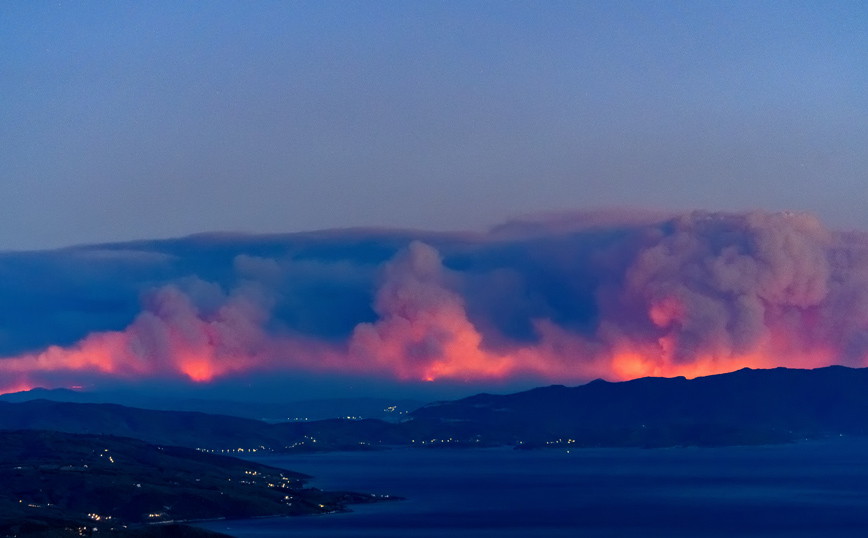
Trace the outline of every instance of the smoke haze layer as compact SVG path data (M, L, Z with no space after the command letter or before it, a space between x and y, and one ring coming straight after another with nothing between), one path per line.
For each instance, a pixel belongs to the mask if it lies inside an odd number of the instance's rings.
M209 235L173 240L78 247L65 250L0 254L0 302L0 390L8 391L35 386L73 386L91 378L165 380L203 383L253 373L330 373L406 381L485 381L523 378L572 384L599 377L620 380L651 375L692 377L750 367L816 367L836 364L865 367L868 356L868 234L832 232L808 214L754 212L741 214L696 212L675 216L641 215L610 212L511 222L480 235L378 230L344 230L280 236Z

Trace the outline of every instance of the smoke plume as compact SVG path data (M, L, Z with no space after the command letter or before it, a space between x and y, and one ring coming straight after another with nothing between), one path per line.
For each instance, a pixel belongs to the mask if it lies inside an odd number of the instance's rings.
M0 389L10 390L39 385L65 386L88 374L123 379L182 379L200 383L250 372L318 372L357 373L398 380L484 380L524 377L568 384L600 377L616 380L650 375L691 377L729 371L743 367L868 366L868 236L827 230L810 214L752 212L743 214L695 212L677 216L558 218L554 225L544 221L512 222L485 235L355 231L263 237L210 236L19 255L0 255L0 268L8 285L0 287L0 300L16 311L0 318Z

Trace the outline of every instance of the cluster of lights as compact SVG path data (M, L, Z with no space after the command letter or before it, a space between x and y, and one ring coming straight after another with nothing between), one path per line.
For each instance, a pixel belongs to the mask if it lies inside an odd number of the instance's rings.
M100 457L107 456L110 462L110 463L114 463L114 461L111 455L107 454L109 451L108 449L104 449L103 453L99 454ZM86 465L83 467L87 467Z
M440 439L422 440L419 444L435 444L442 443L442 444L455 442L456 444L461 442L452 438L447 439ZM411 440L412 444L416 442L415 440ZM480 441L477 438L476 442Z
M281 479L284 483L275 484L273 483L268 483L268 487L277 487L282 488L287 487L291 487L291 479L283 476L281 474Z
M307 441L299 441L290 445L284 446L284 449L290 449L303 445ZM315 438L305 435L304 438L314 443L318 441Z
M546 444L549 445L568 444L572 444L576 443L576 440L571 439L567 439L565 442L563 439L559 439L556 441L547 441Z
M253 453L257 452L261 450L266 450L264 446L261 446L257 448L241 448L219 449L212 449L197 447L195 450L202 452L211 453Z

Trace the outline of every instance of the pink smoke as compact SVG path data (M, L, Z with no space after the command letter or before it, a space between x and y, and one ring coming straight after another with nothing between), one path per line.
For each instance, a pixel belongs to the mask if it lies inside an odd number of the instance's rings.
M77 374L99 374L121 378L174 378L205 382L243 372L322 371L371 373L400 380L488 380L527 376L559 382L578 382L598 377L619 380L651 375L696 377L746 367L763 368L779 366L813 368L837 363L865 367L868 354L868 243L862 235L831 233L812 216L782 213L717 214L697 212L652 225L640 224L644 239L631 254L622 283L597 295L599 319L593 330L583 334L563 328L548 318L535 319L535 341L489 347L480 329L471 322L459 287L463 275L445 268L439 252L425 243L413 242L382 267L382 279L373 306L379 320L357 325L347 343L328 343L300 335L271 335L265 328L271 314L262 291L247 285L233 291L215 311L203 314L181 290L169 285L154 293L139 316L124 331L93 333L71 347L52 346L41 352L0 360L0 388L43 385L50 375L75 380ZM272 278L279 278L279 269L268 265Z

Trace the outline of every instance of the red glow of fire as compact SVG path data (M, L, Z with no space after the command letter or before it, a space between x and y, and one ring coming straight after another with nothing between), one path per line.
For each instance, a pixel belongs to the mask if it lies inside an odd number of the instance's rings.
M556 382L580 382L600 377L612 380L625 380L648 376L682 376L690 378L728 372L746 367L765 368L780 366L811 368L834 364L839 354L833 346L813 344L807 338L795 338L786 327L770 328L768 336L749 352L709 351L686 360L676 358L677 334L671 325L677 325L677 308L653 313L662 334L646 341L614 336L605 346L570 333L545 320L538 323L539 342L498 351L484 348L481 334L467 318L462 308L446 307L412 320L398 319L383 323L359 325L347 347L298 338L271 338L257 343L256 352L245 352L245 345L226 346L218 335L186 340L170 333L164 357L143 353L134 328L121 332L94 333L69 348L53 346L43 352L0 360L0 385L4 392L28 390L34 386L47 386L47 374L74 382L77 374L100 374L120 378L184 378L200 384L241 372L293 371L297 370L370 373L401 380L503 380L527 375Z
M16 381L8 384L0 384L0 395L4 394L8 394L27 391L31 390L36 387L29 383L20 381Z
M186 361L181 361L181 365L180 370L194 382L204 382L211 381L215 376L211 366L207 360L190 360Z

